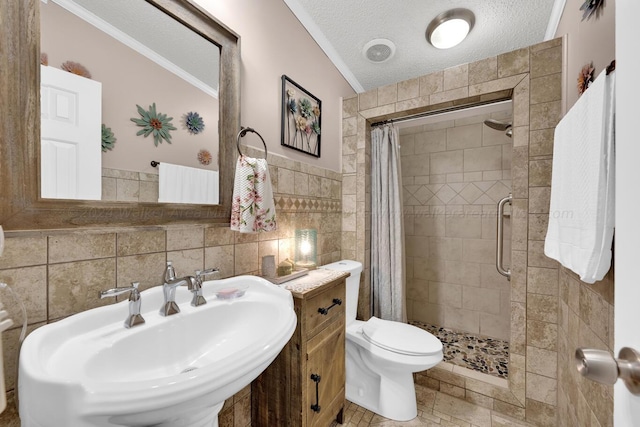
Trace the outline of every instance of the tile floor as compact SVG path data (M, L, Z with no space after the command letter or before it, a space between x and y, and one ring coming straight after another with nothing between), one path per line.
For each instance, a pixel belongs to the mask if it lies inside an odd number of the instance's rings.
M428 388L416 385L416 393L418 404L418 415L415 419L405 422L393 421L380 416L351 402L347 402L343 427L440 427L444 426L471 427L533 427L532 425L498 413L494 411Z
M509 343L503 340L472 334L457 331L416 321L410 321L411 324L426 330L435 336L443 343L444 351L444 361L463 367L500 378L507 379L508 375Z

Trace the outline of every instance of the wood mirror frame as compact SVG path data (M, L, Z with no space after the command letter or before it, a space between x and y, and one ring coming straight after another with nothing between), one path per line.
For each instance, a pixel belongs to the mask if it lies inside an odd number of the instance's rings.
M6 230L40 230L120 226L166 225L180 223L227 223L230 217L233 174L235 157L234 142L240 127L240 37L201 8L186 0L145 0L220 47L219 129L220 205L115 202L41 199L39 187L40 129L40 0L17 0L8 2L0 2L0 104L0 224Z

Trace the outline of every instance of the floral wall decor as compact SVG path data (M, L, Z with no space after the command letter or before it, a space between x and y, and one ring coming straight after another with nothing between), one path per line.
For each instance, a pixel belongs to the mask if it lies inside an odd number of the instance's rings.
M209 150L204 149L202 149L198 152L197 157L199 162L203 165L208 165L211 163L212 159L212 155Z
M285 75L282 75L282 112L281 135L281 145L309 154L316 157L320 157L321 153L321 146L320 142L321 132L321 101Z
M593 62L588 64L584 65L579 74L577 81L577 87L579 95L585 92L588 88L590 84L594 79L594 71Z
M596 19L601 15L604 5L604 0L585 0L580 9L583 13L582 21L590 19L595 13Z
M66 61L61 65L61 69L74 74L87 78L91 78L91 75L87 68L81 64L73 61Z
M185 115L185 124L187 129L189 133L196 135L203 131L205 126L203 118L196 112L190 112Z
M102 151L105 152L108 150L113 150L115 142L117 141L111 129L104 124L102 124Z
M171 144L171 137L170 130L177 130L172 124L173 117L169 117L165 114L159 113L156 112L156 106L154 102L150 107L148 111L137 105L138 112L142 118L131 118L130 120L144 128L136 133L137 136L142 135L146 137L152 134L154 139L154 143L156 147L164 140Z

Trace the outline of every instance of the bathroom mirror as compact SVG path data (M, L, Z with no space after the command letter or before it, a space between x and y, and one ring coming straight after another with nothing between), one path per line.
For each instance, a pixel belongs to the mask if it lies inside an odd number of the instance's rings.
M239 36L198 6L187 0L144 0L150 5L198 34L218 47L220 55L218 102L219 160L220 203L216 205L44 199L40 195L40 53L40 1L18 0L14 2L0 2L0 31L3 47L0 51L0 93L3 100L3 119L0 125L0 184L0 222L6 230L18 230L116 226L161 225L179 223L196 223L229 222L234 155L233 144L240 125L239 60ZM140 100L138 104L147 109L154 100ZM148 144L154 149L153 140L135 141ZM215 127L215 119L210 124Z

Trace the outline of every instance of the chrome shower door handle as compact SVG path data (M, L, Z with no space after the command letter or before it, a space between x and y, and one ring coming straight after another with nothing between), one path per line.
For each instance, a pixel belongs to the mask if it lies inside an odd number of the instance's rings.
M509 280L510 280L511 276L511 269L505 269L503 263L503 250L504 228L503 224L504 214L504 207L508 202L511 206L512 200L512 196L510 193L508 196L502 199L498 202L497 209L497 218L496 253L496 267L498 272Z
M575 356L576 368L581 375L589 379L603 384L612 385L616 382L618 378L622 379L630 392L635 395L640 395L640 353L629 347L625 347L620 350L617 360L608 351L602 350L580 348L576 349Z

